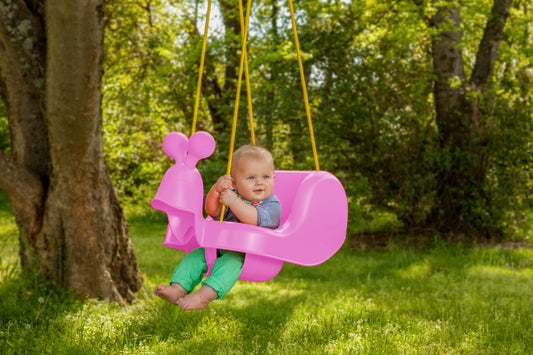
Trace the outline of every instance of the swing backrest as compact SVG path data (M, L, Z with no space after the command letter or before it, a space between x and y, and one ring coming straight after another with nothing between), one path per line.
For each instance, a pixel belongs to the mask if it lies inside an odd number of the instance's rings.
M245 224L230 222L219 223L210 219L206 220L205 229L199 244L209 249L220 249L235 250L247 254L240 279L252 281L266 281L275 276L280 270L284 261L304 266L315 266L327 260L341 247L345 240L347 221L347 199L342 185L332 174L322 171L276 171L274 190L282 205L282 222L279 228L273 230ZM217 255L213 254L209 260L214 261Z
M282 207L282 212L280 225L283 225L287 219L291 210L292 210L294 199L301 183L312 171L275 171L274 189L273 193L279 199Z
M246 253L256 254L305 266L312 266L320 264L329 258L341 247L345 240L347 223L347 198L341 183L332 174L322 171L280 171L277 176L278 181L274 184L278 197L281 201L284 220L278 228L274 230L240 223L226 222L220 224L216 221L206 221L205 228L202 237L198 241L200 245L213 248L234 250Z

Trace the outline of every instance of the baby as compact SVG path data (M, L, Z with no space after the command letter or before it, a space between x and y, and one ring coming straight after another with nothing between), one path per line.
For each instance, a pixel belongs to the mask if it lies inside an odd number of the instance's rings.
M238 222L275 229L279 226L281 215L281 205L276 196L272 194L274 185L274 165L271 153L264 148L250 145L245 145L236 150L232 157L231 176L226 175L219 178L217 182L212 186L205 200L205 208L208 215L218 220L223 205L226 206L223 221ZM188 253L176 268L170 281L170 285L157 285L154 294L186 310L204 309L213 300L223 298L234 285L239 278L244 261L244 253L227 250L217 250L218 256L212 267L211 275L202 282L203 276L208 270L205 258L205 248L197 248ZM197 292L189 293L201 282L202 286Z

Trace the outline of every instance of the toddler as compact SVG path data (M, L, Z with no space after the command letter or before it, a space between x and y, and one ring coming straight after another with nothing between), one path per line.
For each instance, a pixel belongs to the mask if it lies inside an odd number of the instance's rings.
M224 217L224 221L245 223L274 229L279 226L281 215L281 205L276 196L272 194L274 183L274 165L271 153L264 148L250 145L245 145L236 150L232 157L231 176L224 175L212 186L205 200L205 207L207 214L217 220L220 216L222 205L226 206ZM213 300L223 298L239 279L244 260L244 253L227 250L217 250L218 257L212 267L211 275L203 281L200 289L193 293L189 294L201 281L208 269L205 258L205 248L198 248L189 252L176 268L170 281L170 285L157 285L154 294L186 310L204 309Z

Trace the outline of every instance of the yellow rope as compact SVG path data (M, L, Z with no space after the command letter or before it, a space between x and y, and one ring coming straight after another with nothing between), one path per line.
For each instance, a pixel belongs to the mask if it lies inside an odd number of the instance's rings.
M232 157L234 149L238 114L242 81L243 67L245 68L245 77L247 89L247 93L249 116L252 142L255 146L255 138L252 103L247 56L247 38L251 5L251 0L247 1L246 18L245 24L243 16L242 2L239 0L239 8L240 22L242 34L242 42L238 81L233 119L229 154L226 175L230 175L231 171ZM316 170L320 170L312 122L307 91L297 32L292 0L288 0L290 9L296 49L306 112ZM208 31L212 0L208 0L207 12L202 47L194 110L193 115L193 122L191 132L191 136L195 133L201 90L203 71L204 65ZM223 205L221 210L220 223L222 223L225 210L225 205Z
M290 9L294 36L297 55L300 73L302 87L307 118L309 128L312 147L315 166L316 170L320 170L319 165L317 152L314 135L308 98L303 67L296 28L296 24L293 7L292 0L288 0Z
M240 94L242 82L242 78L244 63L246 57L247 28L241 27L241 31L243 31L242 39L241 54L239 70L235 103L231 134L229 155L228 158L228 163L226 171L226 175L230 175L231 171L232 157L234 149L236 130L240 99ZM225 205L222 205L220 218L219 223L223 223L223 218L225 211ZM242 2L238 0L239 4L239 8L241 19L243 13ZM247 15L249 16L249 9L251 6L251 0L248 1ZM243 21L241 21L241 26L243 25Z
M198 78L197 87L193 117L193 122L191 132L191 137L195 132L196 128L198 111L201 91L202 78L205 59L205 55L206 49L209 23L211 8L211 0L208 0L208 5L206 17L202 47L201 58Z

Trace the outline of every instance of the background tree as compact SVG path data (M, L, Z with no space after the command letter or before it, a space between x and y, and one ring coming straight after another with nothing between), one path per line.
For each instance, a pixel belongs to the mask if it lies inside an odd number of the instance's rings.
M434 88L435 107L441 154L437 170L436 199L432 217L437 230L444 232L477 233L488 236L501 233L497 225L499 218L494 211L490 191L487 187L488 160L494 149L491 139L494 118L490 113L487 103L493 100L489 91L500 44L511 5L512 0L494 0L493 6L485 26L469 78L467 78L463 56L460 2L453 0L443 2L431 2L437 11L430 19L430 25L436 29L432 44L433 67L436 76Z
M393 212L403 227L409 230L427 229L444 235L499 236L508 224L509 199L524 201L510 195L510 184L505 188L499 184L508 176L495 165L495 158L524 151L530 152L530 145L520 137L531 139L531 114L517 107L512 116L521 119L512 119L506 115L510 95L501 93L507 90L515 92L511 85L499 81L507 71L501 70L510 67L527 71L528 61L523 59L531 45L526 24L519 25L528 14L526 2L517 3L513 20L517 29L507 30L507 38L524 40L510 50L516 54L515 61L498 51L511 3L507 1L446 2L422 1L416 3L391 1L368 5L361 9L355 2L328 7L325 13L320 10L322 3L306 2L304 7L311 13L318 11L318 15L308 17L310 25L303 25L304 31L309 31L307 42L315 40L312 63L325 80L318 81L316 96L322 95L324 105L317 112L326 124L318 132L334 138L327 141L336 143L326 148L331 158L326 160L343 166L340 173L356 183L346 183L348 192L357 201L367 201L372 207ZM517 125L503 135L493 127L512 120ZM338 26L329 23L327 14L343 13L335 16ZM530 175L529 159L518 159ZM527 176L519 174L522 187L526 186ZM529 97L523 90L521 98L526 103ZM525 86L513 78L514 85ZM361 204L354 212L361 214ZM346 159L335 159L341 153ZM497 164L515 164L501 161ZM508 140L516 135L517 141Z
M156 177L161 177L172 162L162 153L161 144L165 135L173 131L190 132L191 128L205 17L205 3L197 0L181 3L158 0L150 0L126 4L122 1L111 1L106 4L111 15L106 23L107 27L104 96L104 121L106 152L109 161L111 173L122 198L139 210L144 210L155 193L159 181ZM227 158L229 137L237 77L241 33L237 1L230 0L218 3L214 2L209 33L197 129L217 132L217 150L210 160L213 164L200 164L206 181L225 172L224 162ZM240 119L240 128L247 131L246 120ZM240 143L250 138L244 134L238 137ZM245 99L244 104L241 113L245 113ZM130 144L133 137L137 143Z
M38 272L57 286L70 287L78 297L100 297L115 301L132 300L143 284L129 237L127 225L117 196L105 165L103 153L101 111L101 94L104 22L104 1L0 1L0 95L4 104L11 135L11 156L0 152L0 186L10 198L20 230L20 252L22 268L27 272Z
M162 176L170 162L162 152L161 145L165 135L172 131L188 130L182 110L188 110L187 92L193 89L192 79L188 80L188 72L194 70L175 58L191 50L184 34L191 25L191 19L179 14L187 13L186 5L176 5L175 12L173 7L165 2L156 0L129 2L112 0L106 2L106 28L103 93L103 125L106 162L124 207L133 210L148 205L157 188L154 176Z

